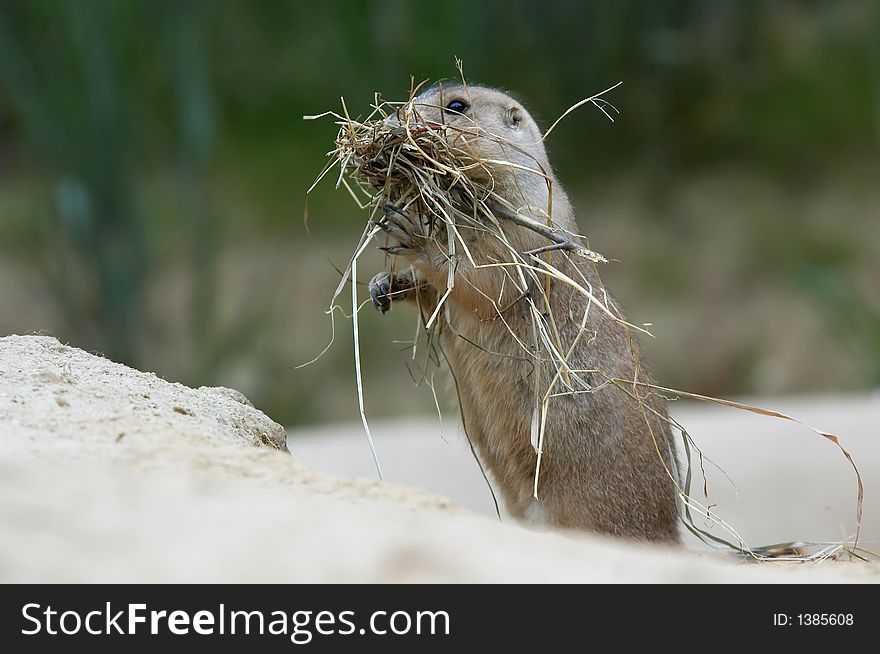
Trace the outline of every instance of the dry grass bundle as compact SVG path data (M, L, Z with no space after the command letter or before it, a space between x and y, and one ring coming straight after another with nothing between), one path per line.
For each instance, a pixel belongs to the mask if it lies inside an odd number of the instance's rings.
M576 279L550 264L549 251L559 251L564 257L581 257L598 264L606 259L580 243L583 237L558 228L552 221L553 183L538 163L531 167L486 157L470 145L470 136L496 140L509 149L517 146L472 124L455 127L424 119L414 101L420 88L412 83L408 100L390 103L375 95L370 115L362 119L352 119L342 99L342 113L326 112L306 119L333 117L339 127L334 149L328 153L329 161L311 188L336 169L336 187L344 187L362 209L369 209L370 218L330 304L331 323L345 284L351 279L356 372L360 414L380 478L382 474L365 413L360 369L357 280L357 260L380 231L379 220L400 220L422 237L437 240L449 255L447 287L430 317L418 324L413 355L419 342L427 342L431 348L439 347L431 332L456 281L455 258L465 256L473 267L502 266L519 288L545 288L547 296L523 298L530 304L534 341L526 344L511 330L510 334L530 357L540 351L539 364L550 366L552 380L547 387L535 389L531 437L538 461L533 488L536 498L547 414L552 399L561 395L594 392L607 385L616 385L640 405L643 415L664 419L679 433L686 456L683 473L666 468L678 488L682 522L688 530L713 547L729 548L755 559L819 560L844 553L860 559L866 552L858 547L858 532L851 543L778 545L750 549L738 534L705 503L692 496L691 450L695 450L702 466L702 454L683 426L648 406L641 392L683 396L787 420L795 420L778 412L616 377L599 370L576 370L568 363L577 342L563 343L544 312L548 311L550 279L574 288L589 300L581 325L583 334L591 307L602 312L632 331L649 332L622 320L601 289L594 289L585 278ZM514 167L540 177L550 189L548 205L540 216L528 215L496 191L495 176L502 167ZM462 228L488 230L497 241L508 245L508 262L476 262L461 234ZM508 243L502 221L527 229L546 239L546 245L523 253ZM614 107L602 97L617 84L572 106L544 134L545 138L567 114L588 103L600 109L610 120ZM862 481L853 460L834 435L809 428L838 446L854 469L858 485L857 524L861 524ZM712 521L728 535L724 539L695 525L694 513ZM583 381L589 373L603 380L597 387ZM666 446L655 441L658 451Z
M344 186L362 208L370 206L373 218L377 211L390 209L404 214L423 217L421 236L434 237L441 224L454 233L460 221L481 226L501 218L531 230L549 240L551 244L540 250L561 249L576 253L597 262L606 260L602 256L581 245L564 231L542 223L518 211L507 199L495 192L493 178L499 167L523 167L508 161L487 159L468 144L472 141L457 136L471 136L495 140L509 148L520 149L501 137L482 131L474 124L462 128L423 119L414 101L420 87L412 86L409 99L404 102L389 102L374 98L373 111L365 120L351 120L343 99L343 115L332 112L306 117L310 119L333 116L340 126L335 150L328 153L331 160L316 181L315 185L332 169L338 167L337 187ZM604 111L608 104L600 97L619 85L615 85L583 102L593 102ZM527 170L550 182L545 173L537 166ZM487 183L478 182L475 178L486 179ZM477 168L483 174L474 175ZM553 213L548 206L546 215Z

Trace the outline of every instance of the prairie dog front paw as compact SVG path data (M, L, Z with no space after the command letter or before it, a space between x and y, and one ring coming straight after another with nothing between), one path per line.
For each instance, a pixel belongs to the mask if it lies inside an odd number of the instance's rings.
M418 258L430 240L417 232L414 219L390 203L385 206L384 217L374 222L378 227L396 243L392 245L379 248L393 255L400 255L411 260Z
M393 301L408 300L416 288L411 273L393 273L384 271L375 275L369 283L370 296L374 307L383 314L389 310Z

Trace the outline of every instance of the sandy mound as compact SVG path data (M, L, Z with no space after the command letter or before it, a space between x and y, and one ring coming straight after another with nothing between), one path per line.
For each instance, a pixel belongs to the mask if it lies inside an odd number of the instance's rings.
M0 340L0 582L95 581L133 582L186 581L477 581L743 581L847 581L872 579L871 567L855 565L799 566L757 566L740 564L715 556L626 544L599 538L528 532L454 507L448 501L424 491L358 480L341 480L313 472L286 451L284 429L250 405L240 393L226 389L191 389L102 359L45 337L11 336Z

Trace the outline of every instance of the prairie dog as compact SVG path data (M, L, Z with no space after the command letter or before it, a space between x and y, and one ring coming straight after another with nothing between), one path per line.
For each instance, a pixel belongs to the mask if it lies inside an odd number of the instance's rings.
M475 268L461 255L457 262L455 285L439 315L442 346L457 387L463 424L481 460L494 479L510 514L520 520L549 527L588 530L633 539L660 542L678 542L675 481L677 464L664 401L641 386L607 384L607 377L652 383L629 328L592 306L583 330L582 323L589 299L556 279L549 284L548 322L551 311L561 344L574 344L569 362L572 369L605 373L582 375L594 390L553 397L547 414L537 497L533 488L537 459L531 440L536 387L547 390L557 370L543 350L530 353L521 344L532 342L532 316L524 299L532 289L519 288L508 267ZM465 138L483 159L511 162L525 168L543 170L545 178L517 167L497 166L491 170L495 191L523 213L577 234L574 210L551 168L538 126L521 104L502 92L481 86L431 88L414 100L423 121L467 127L468 136L449 129L447 138ZM384 313L395 302L417 303L424 315L431 315L439 297L446 291L449 258L443 244L423 237L392 211L377 223L389 236L396 272L381 272L369 283L374 305ZM477 265L512 261L510 250L488 231L462 228L461 233ZM607 298L594 262L555 251L548 254L551 264L573 279L590 284L595 298ZM548 245L546 239L530 230L498 220L509 243L521 253ZM606 306L619 317L620 311L609 297ZM540 292L530 296L543 305ZM475 168L473 175L487 174Z

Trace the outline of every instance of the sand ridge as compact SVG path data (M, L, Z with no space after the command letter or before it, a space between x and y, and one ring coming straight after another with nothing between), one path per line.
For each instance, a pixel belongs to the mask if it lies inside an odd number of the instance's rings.
M2 582L415 582L802 582L876 581L873 565L784 566L745 565L724 557L625 543L597 537L533 532L468 511L431 492L363 479L342 479L312 470L287 450L285 430L231 389L189 388L109 361L43 336L0 337L0 578Z

